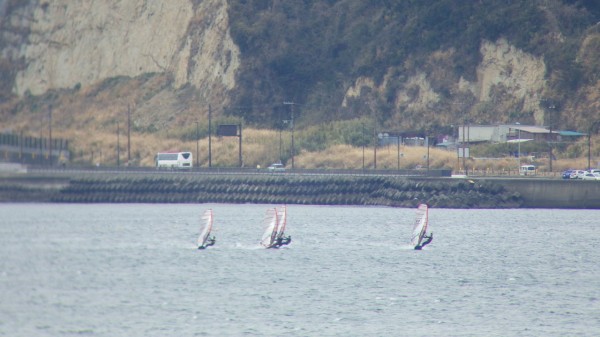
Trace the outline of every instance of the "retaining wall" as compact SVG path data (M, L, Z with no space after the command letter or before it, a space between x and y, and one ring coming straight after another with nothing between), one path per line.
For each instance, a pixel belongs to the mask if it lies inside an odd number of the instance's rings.
M221 175L139 174L131 175L114 173L77 176L33 176L29 174L17 174L0 177L0 202L77 202L86 203L101 202L188 203L266 203L313 204L378 205L400 207L413 207L419 202L428 202L432 207L445 208L543 208L600 209L600 181L589 181L531 178L436 178L426 177L414 178L398 177L333 175L329 176L277 175Z
M584 209L600 209L600 181L569 180L549 179L516 179L477 179L479 180L496 181L508 190L517 192L522 196L523 202L522 207L531 208L561 208Z

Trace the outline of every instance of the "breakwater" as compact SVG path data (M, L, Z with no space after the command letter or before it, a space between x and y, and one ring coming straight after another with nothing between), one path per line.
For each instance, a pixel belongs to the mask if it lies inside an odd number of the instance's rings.
M66 178L54 180L43 188L35 189L35 183L24 178L19 181L7 179L0 180L0 200L8 201L16 195L20 196L18 201L24 201L28 192L31 198L29 201L39 201L69 203L256 203L279 204L362 205L378 205L398 207L415 207L418 203L425 202L433 207L446 208L517 208L523 206L523 198L518 192L510 191L496 181L476 181L465 179L438 178L436 179L389 176L347 175L298 175L294 174L272 175L221 175L165 174L129 175L125 174L97 175ZM38 177L38 182L44 181Z
M481 178L473 180L479 182L492 182L496 181L500 184L507 190L517 193L521 196L523 202L521 207L528 208L557 208L580 209L600 209L600 181L594 181L574 179L563 180L559 179L523 178Z

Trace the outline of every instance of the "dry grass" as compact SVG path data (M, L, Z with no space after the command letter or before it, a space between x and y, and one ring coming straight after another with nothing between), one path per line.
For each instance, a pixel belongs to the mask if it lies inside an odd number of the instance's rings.
M116 128L109 133L104 130L80 130L54 133L53 137L72 139L71 146L75 150L73 161L79 164L115 165L117 161L117 143L120 144L121 164L127 163L127 140L126 129L121 129L118 138ZM358 169L362 168L363 156L363 149L346 145L335 145L323 151L315 152L302 152L295 157L295 168L314 168L333 169L337 168ZM243 133L242 156L245 167L267 166L279 160L279 132L270 130L245 129ZM177 139L160 137L156 135L131 133L131 165L148 166L154 165L154 155L160 151L189 151L196 155L196 141L183 142ZM235 137L212 137L211 145L212 151L212 166L238 166L239 154L239 139ZM426 167L427 149L423 147L400 146L400 168ZM398 164L398 153L395 147L377 148L377 169L396 169ZM455 153L431 148L430 153L430 166L437 168L449 168L455 166ZM208 166L208 137L198 140L199 166ZM364 150L365 167L372 168L374 161L374 152L372 147ZM290 150L290 139L282 137L282 148L285 153ZM92 164L92 154L95 160Z
M120 143L120 162L123 166L127 161L127 141L126 128L121 127L118 142L116 124L110 127L89 128L74 130L53 130L53 137L70 139L73 152L72 160L75 164L111 166L117 164L117 142ZM363 169L363 148L346 145L335 145L323 151L313 152L303 151L294 158L295 168L318 169ZM131 133L131 166L153 166L156 153L162 151L189 151L196 155L196 142L164 137L158 134ZM279 161L279 131L245 128L243 134L243 163L245 167L267 166L271 163ZM237 167L239 163L239 141L237 137L213 137L212 138L212 167ZM516 174L517 164L516 158L501 158L497 159L469 159L465 162L469 170L492 174ZM457 172L464 170L462 159L458 159L455 152L434 148L429 148L429 166L434 169L449 168ZM427 164L427 147L400 146L400 169L426 168ZM398 152L395 146L377 148L377 169L396 169L398 165ZM578 158L554 160L552 164L554 173L571 168L587 168L587 157ZM198 141L199 163L201 167L208 167L208 138L203 138ZM374 149L368 146L364 151L364 168L371 169L374 165ZM283 134L282 141L283 152L289 154L290 143L289 134ZM541 172L549 170L548 158L534 162ZM526 158L522 158L521 164L530 164ZM47 130L42 130L42 136L47 138ZM292 165L289 159L286 166ZM596 166L597 162L592 162L592 166Z
M197 144L199 155L196 159L202 167L208 166L208 138L204 137L198 141L182 141L194 133L198 121L201 129L207 127L208 103L202 93L192 87L177 89L171 87L171 78L163 74L145 74L135 78L115 77L87 87L51 91L41 96L10 97L6 100L0 100L0 132L22 132L27 136L48 138L48 126L50 118L50 105L52 109L53 138L69 139L75 165L116 165L119 151L121 164L127 163L127 137L126 133L128 105L131 110L132 131L131 136L131 166L153 166L156 152L169 150L189 151L195 154ZM291 145L289 130L281 134L275 130L243 128L243 163L245 167L266 166L283 158L290 167L289 157ZM331 145L327 150L313 152L303 151L294 157L295 167L332 169L336 168L357 169L366 168L375 167L374 151L372 147L363 148L344 145ZM507 158L488 160L458 160L456 153L431 147L429 151L429 167L434 168L451 168L456 172L464 170L464 163L469 170L502 173L515 172L518 165L516 158ZM238 139L212 137L212 166L238 167ZM563 158L552 162L553 171L558 172L570 168L587 168L587 157L586 144L580 142L559 156ZM330 130L334 133L347 135L368 120L341 121L297 131L297 137L315 138ZM410 169L427 166L427 148L401 146L400 167ZM398 165L398 152L395 146L377 148L377 169L396 169ZM227 102L213 102L212 106L213 126L219 119L234 118L224 116L224 108ZM593 102L592 107L600 107L598 102L600 82L585 92L585 101ZM571 120L577 120L587 115L576 109L566 109L561 117ZM600 152L600 138L595 136L592 140L592 156L597 159ZM547 159L534 162L542 171L549 170L549 163ZM450 55L440 54L434 56L435 62L444 61ZM600 166L596 159L591 163L594 168ZM117 141L117 123L121 130ZM334 138L331 143L345 142ZM522 164L528 163L524 158Z
M362 147L354 147L347 145L335 145L323 151L317 152L304 152L299 155L295 161L296 165L303 168L334 169L338 168L349 169L362 169L363 165L363 151ZM396 147L388 147L378 148L376 155L373 148L364 148L364 164L365 168L373 168L376 160L378 169L398 169L398 151ZM400 169L409 169L422 168L427 166L427 147L400 146ZM430 148L429 155L429 166L435 168L451 168L453 164L452 161L455 157L455 153L443 150Z
M131 137L131 166L153 166L156 153L160 151L190 151L196 156L196 145L200 156L193 161L198 161L201 167L208 167L208 137L198 140L181 141L194 132L196 119L204 128L207 124L207 111L203 110L192 90L174 92L168 88L168 77L157 75L128 79L117 78L78 90L49 93L43 96L0 102L0 124L3 132L22 133L27 136L48 138L49 106L52 105L52 126L53 138L69 139L73 156L71 161L77 165L116 165L119 151L122 166L127 163L127 108L131 107L132 130ZM275 130L243 128L243 163L245 167L267 166L283 157L288 167L291 144L289 131L281 133ZM374 151L372 147L363 148L346 145L333 145L322 151L310 152L304 150L295 156L294 165L298 168L345 169L362 169L364 160L365 168L374 168ZM238 137L222 138L212 137L212 165L216 167L238 167ZM518 166L515 158L488 160L466 160L466 166L471 170L502 173L515 172ZM400 151L400 168L411 169L427 166L427 147L401 146ZM431 168L451 168L456 172L464 170L462 161L457 159L456 153L434 148L429 148L429 164ZM377 169L396 169L398 165L398 152L395 146L377 148ZM568 168L587 168L587 157L581 154L585 144L579 144L578 158L560 159L553 162L553 171L558 172ZM352 124L361 125L357 121L335 125L322 125L303 132L299 129L296 137L313 137L329 129L341 130L352 129ZM600 139L594 136L592 152L595 158L600 149ZM542 171L549 169L548 159L535 162ZM213 118L224 118L221 111L213 107ZM594 161L591 166L595 167L599 164ZM117 138L117 124L120 130ZM117 142L120 146L117 152Z

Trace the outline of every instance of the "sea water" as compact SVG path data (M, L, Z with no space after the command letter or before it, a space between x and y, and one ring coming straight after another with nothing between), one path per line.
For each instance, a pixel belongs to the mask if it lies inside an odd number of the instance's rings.
M0 204L0 336L397 336L597 336L600 330L600 237L598 210L470 210L430 209L430 227L435 239L420 252L407 245L416 210L379 207L288 206L288 231L293 243L280 249L264 249L259 246L265 211L277 205L167 204ZM206 208L214 209L216 245L204 250L196 250L201 215Z

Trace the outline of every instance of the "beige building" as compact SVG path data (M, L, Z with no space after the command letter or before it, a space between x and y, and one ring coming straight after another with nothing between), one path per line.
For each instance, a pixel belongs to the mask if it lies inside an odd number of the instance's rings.
M482 142L501 143L510 141L527 140L532 140L537 142L558 141L560 133L558 131L550 130L545 127L516 124L503 124L501 125L462 125L458 127L458 143L475 143Z

